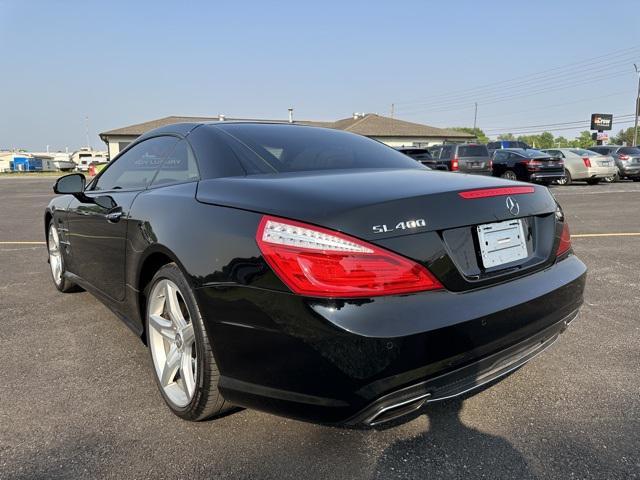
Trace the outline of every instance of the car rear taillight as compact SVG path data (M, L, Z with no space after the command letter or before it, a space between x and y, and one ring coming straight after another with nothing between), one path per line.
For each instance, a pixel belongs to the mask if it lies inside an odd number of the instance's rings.
M621 160L625 161L630 159L630 156L625 154L619 154L618 158Z
M527 167L530 170L535 170L542 166L543 164L543 162L538 160L529 160L527 163L526 161Z
M261 220L256 236L257 244L266 261L282 281L296 294L318 297L345 298L366 297L409 293L443 288L439 281L424 267L406 258L379 247L338 232L299 222L265 215Z
M451 161L451 171L458 171L459 169L459 159L456 157L454 157Z
M490 169L492 169L493 165L493 161L490 159L488 162L487 167Z
M563 222L563 227L561 235L560 240L556 253L557 257L562 255L571 249L571 240L570 233L567 221L566 222L566 218Z
M589 158L587 157L583 157L582 159L584 163L585 167L589 168L591 167L591 163Z

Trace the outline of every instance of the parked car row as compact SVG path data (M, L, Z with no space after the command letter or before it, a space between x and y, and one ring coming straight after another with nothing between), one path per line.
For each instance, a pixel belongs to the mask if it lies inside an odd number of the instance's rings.
M640 148L610 145L593 147L589 149L575 148L556 148L537 150L520 141L497 141L486 144L443 144L424 148L416 147L402 147L397 149L415 159L424 165L437 170L495 176L513 180L551 184L569 185L575 181L585 181L589 184L597 184L602 181L610 182L625 178L640 182Z

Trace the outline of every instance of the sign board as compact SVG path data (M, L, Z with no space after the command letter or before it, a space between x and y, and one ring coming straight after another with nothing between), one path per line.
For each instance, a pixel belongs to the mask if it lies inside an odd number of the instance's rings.
M613 121L613 114L602 114L596 113L591 115L591 130L611 130Z
M607 141L609 138L608 133L604 132L597 132L596 139L596 140L601 141Z

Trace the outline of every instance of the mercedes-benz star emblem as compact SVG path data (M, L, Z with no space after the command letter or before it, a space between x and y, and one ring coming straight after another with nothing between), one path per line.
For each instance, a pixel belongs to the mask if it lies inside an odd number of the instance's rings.
M517 216L519 214L520 208L518 203L509 196L509 197L506 198L506 204L507 208L509 211L513 216Z

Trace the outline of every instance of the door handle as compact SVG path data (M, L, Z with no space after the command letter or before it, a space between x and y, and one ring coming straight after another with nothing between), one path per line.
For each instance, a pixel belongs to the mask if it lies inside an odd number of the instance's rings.
M123 214L122 210L117 209L106 214L106 218L108 222L113 223L115 223L119 221Z

